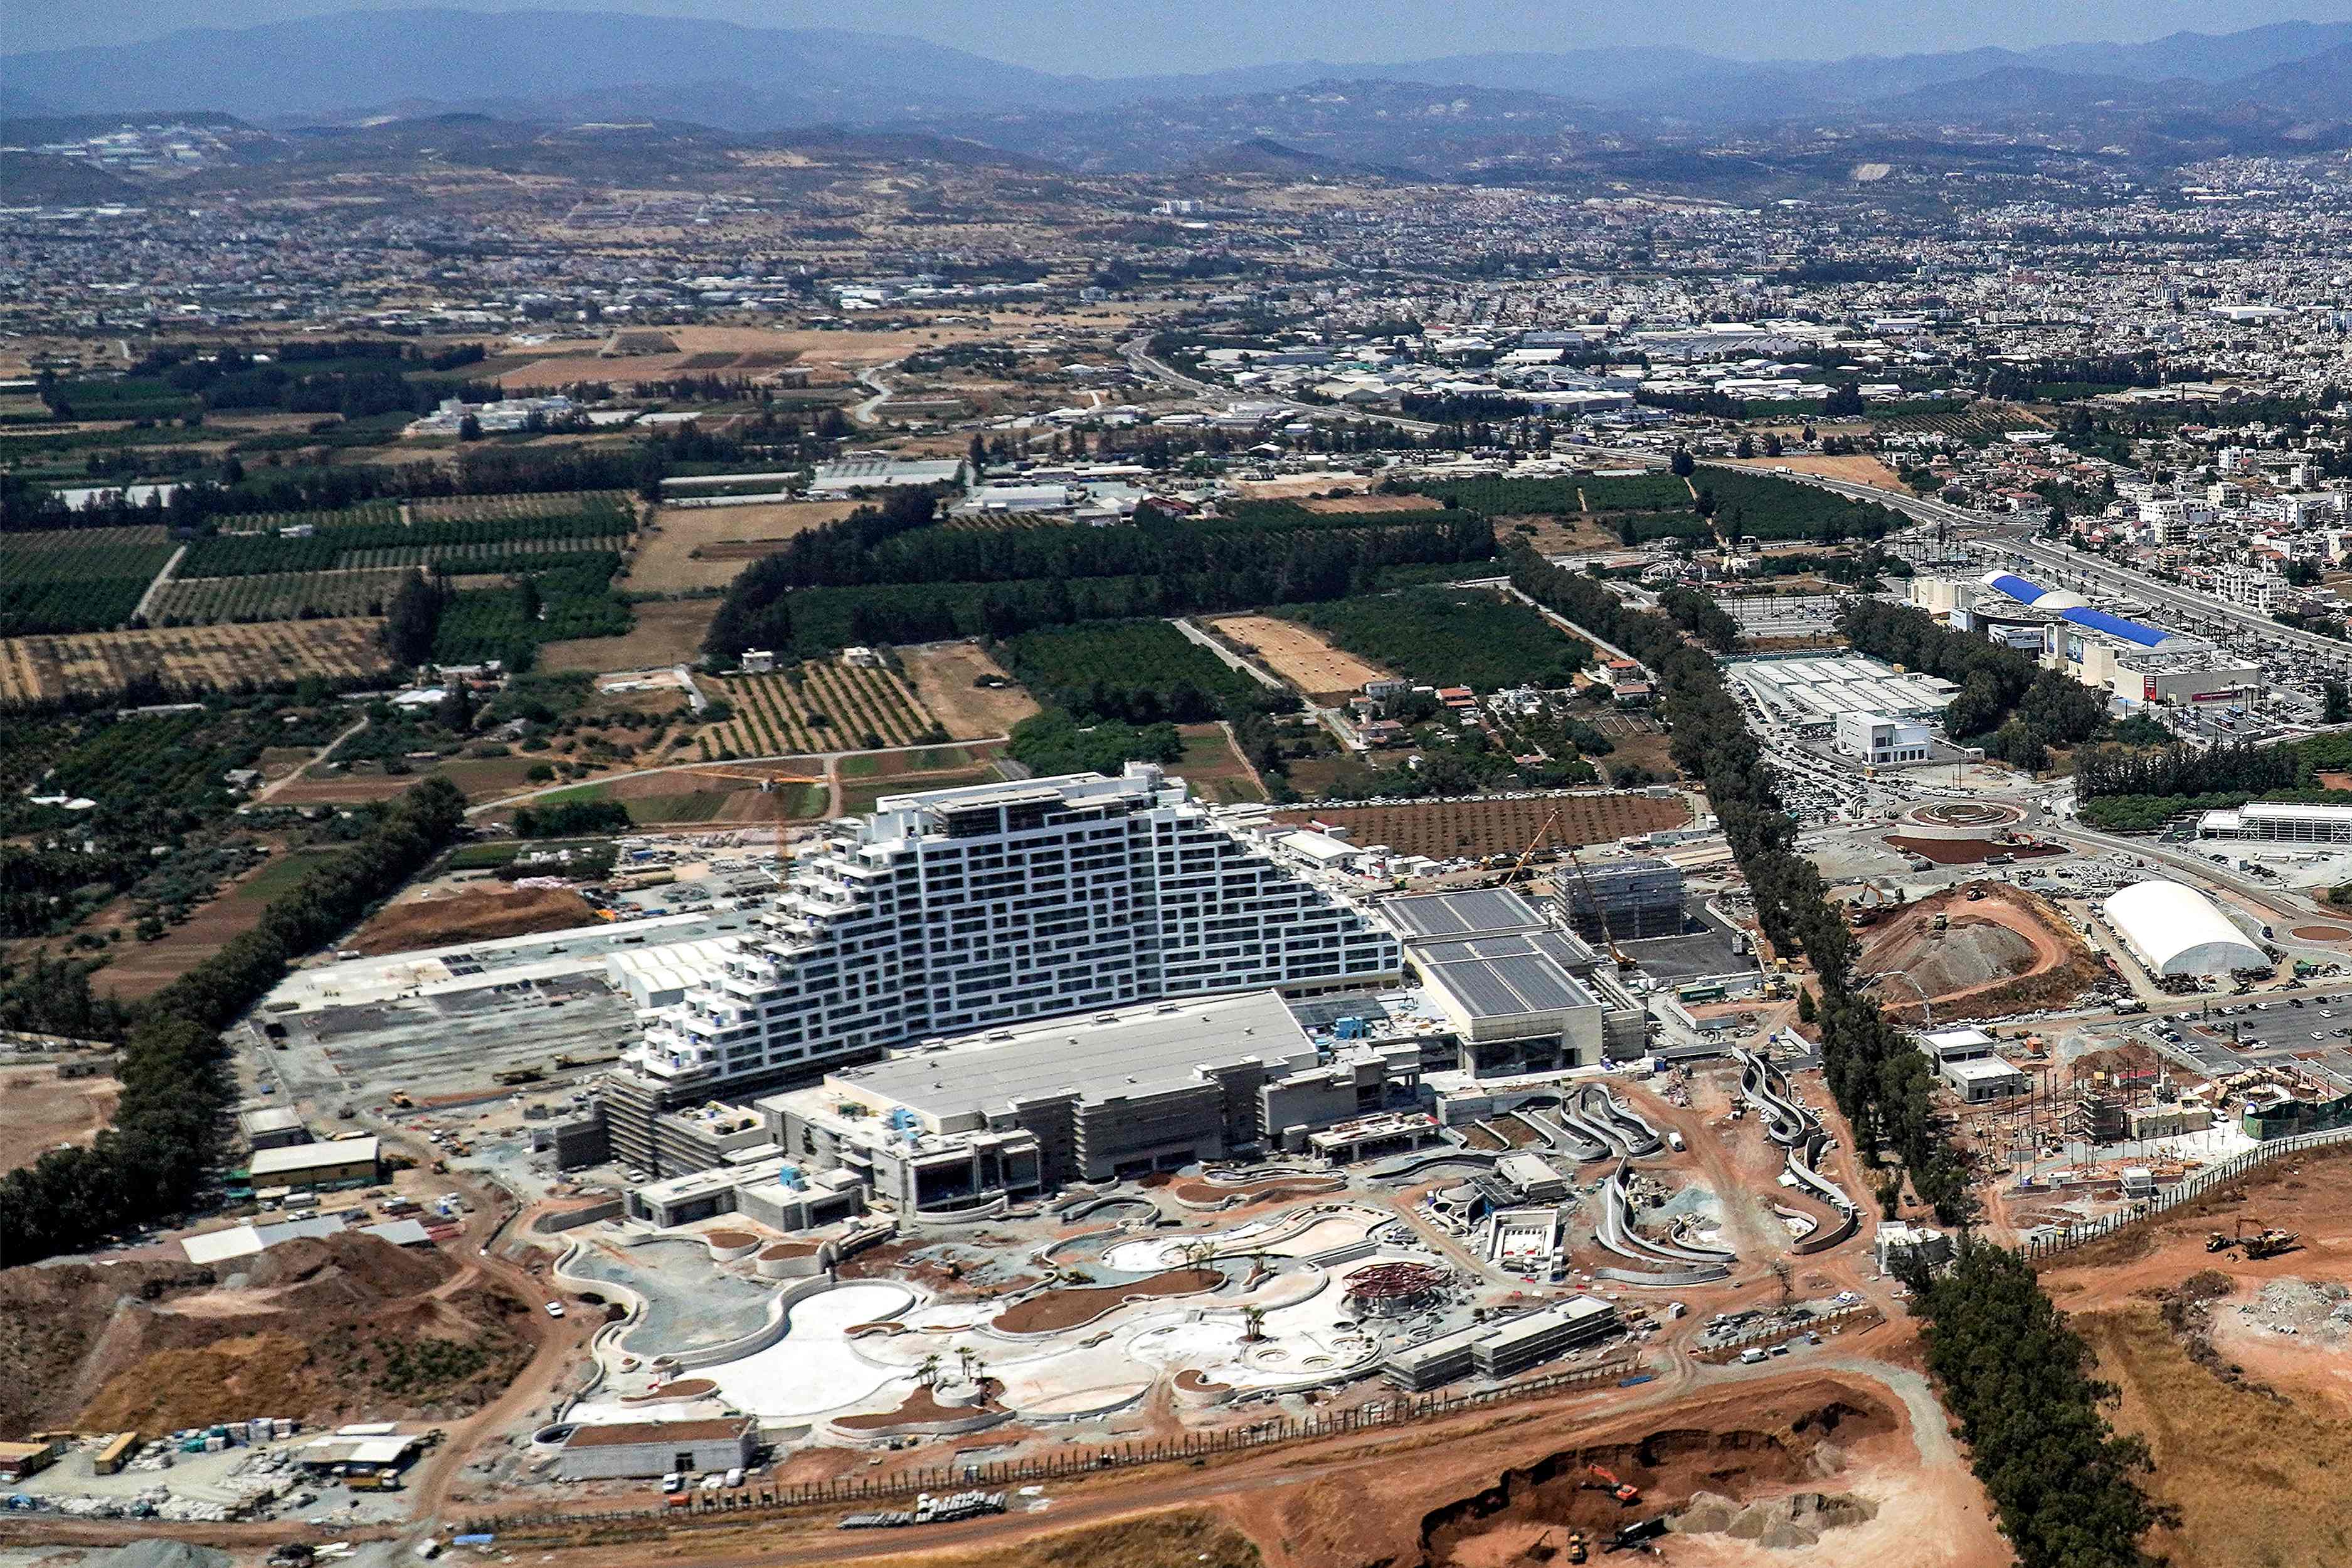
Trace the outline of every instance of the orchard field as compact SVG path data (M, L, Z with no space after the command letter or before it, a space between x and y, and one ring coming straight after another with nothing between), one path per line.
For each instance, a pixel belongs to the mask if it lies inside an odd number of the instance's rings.
M887 669L853 667L836 662L810 661L790 671L725 678L713 682L736 710L733 720L715 727L701 742L707 758L777 755L913 745L942 734L937 721L901 676Z

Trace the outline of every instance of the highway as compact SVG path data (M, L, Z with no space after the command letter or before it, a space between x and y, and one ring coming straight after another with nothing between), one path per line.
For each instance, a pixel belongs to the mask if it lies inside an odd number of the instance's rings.
M2289 627L2258 612L2171 584L2104 559L2032 539L2028 525L1986 516L1938 501L1850 481L1801 474L1784 475L1849 499L1883 504L1925 524L1945 525L1995 538L1999 544L2042 568L2051 586L2095 586L2141 600L2193 626L2234 629L2280 647L2322 656L2323 665L2340 673L2352 668L2352 647L2343 642Z

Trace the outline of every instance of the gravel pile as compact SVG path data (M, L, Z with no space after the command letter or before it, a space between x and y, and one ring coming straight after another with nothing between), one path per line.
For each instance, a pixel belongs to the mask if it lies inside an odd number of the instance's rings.
M232 1568L233 1559L228 1553L183 1542L164 1539L138 1540L117 1548L91 1553L83 1559L82 1568Z

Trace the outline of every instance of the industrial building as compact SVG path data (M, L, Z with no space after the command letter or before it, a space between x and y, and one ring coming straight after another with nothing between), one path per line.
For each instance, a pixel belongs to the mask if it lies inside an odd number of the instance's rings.
M1998 1057L1987 1056L1939 1061L1937 1073L1968 1104L1976 1105L2000 1100L2027 1093L2029 1086L2026 1073Z
M263 1149L254 1153L247 1167L254 1189L282 1187L297 1191L311 1191L372 1184L382 1178L378 1139L368 1136Z
M1590 1296L1578 1296L1499 1323L1478 1324L1391 1352L1382 1364L1382 1375L1394 1386L1414 1392L1426 1391L1475 1374L1492 1379L1505 1378L1609 1336L1620 1328L1615 1306Z
M2215 976L2243 972L2268 971L2273 966L2263 949L2241 931L2205 894L2178 882L2152 879L2120 889L2101 904L2102 915L2135 957L2155 976Z
M1841 752L1874 766L1925 763L1931 758L1933 742L1927 726L1867 711L1838 714L1836 725L1836 746Z
M986 1032L832 1073L817 1087L772 1097L759 1102L783 1157L820 1171L846 1170L902 1212L945 1211L1053 1190L1073 1182L1108 1180L1179 1168L1246 1149L1302 1146L1307 1133L1383 1109L1392 1086L1408 1091L1420 1072L1420 1046L1412 1040L1350 1043L1327 1059L1276 992L1144 1007Z
M2208 811L2199 817L2199 837L2305 844L2352 844L2352 806L2284 803L2252 802L2234 810Z
M1531 902L1506 888L1391 898L1379 905L1380 912L1406 934L1406 957L1459 1041L1459 1069L1475 1077L1594 1065L1610 1057L1638 1054L1647 1038L1647 1012L1599 963L1595 951L1575 935L1554 925Z
M296 1110L286 1106L268 1106L243 1110L238 1113L239 1132L248 1148L255 1151L295 1145L310 1142L313 1136Z
M961 487L967 483L968 470L963 459L932 460L902 460L883 452L853 453L815 466L809 488L810 496L820 499L846 497L860 490L933 485Z
M556 1473L561 1479L642 1479L664 1476L720 1473L751 1466L756 1448L756 1423L745 1416L715 1419L631 1422L578 1426L565 1441L557 1458Z
M1959 688L1947 679L1916 672L1903 672L1880 660L1854 654L1734 659L1725 663L1725 672L1779 721L1801 729L1833 730L1840 714L1868 713L1896 721L1925 722L1938 720Z
M1403 960L1396 936L1345 894L1285 864L1192 800L1184 784L1149 763L1131 763L1119 778L1082 774L882 797L875 814L835 824L826 840L794 859L785 891L752 919L717 974L687 989L683 1002L659 1015L603 1086L614 1152L637 1168L674 1174L683 1163L655 1143L654 1121L663 1111L729 1090L776 1087L926 1039L1160 1000L1276 987L1297 994L1397 977Z

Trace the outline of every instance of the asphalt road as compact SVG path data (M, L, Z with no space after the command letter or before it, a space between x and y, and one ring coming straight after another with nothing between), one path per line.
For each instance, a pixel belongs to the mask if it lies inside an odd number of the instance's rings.
M1945 524L1998 537L2001 544L2052 573L2065 573L2170 610L2175 616L2229 625L2275 645L2321 656L2327 664L2339 668L2352 667L2352 648L2342 642L2287 627L2262 614L2170 584L2102 559L2033 540L2026 524L1991 518L1937 501L1819 476L1794 474L1785 476L1850 499L1881 503L1926 524Z

